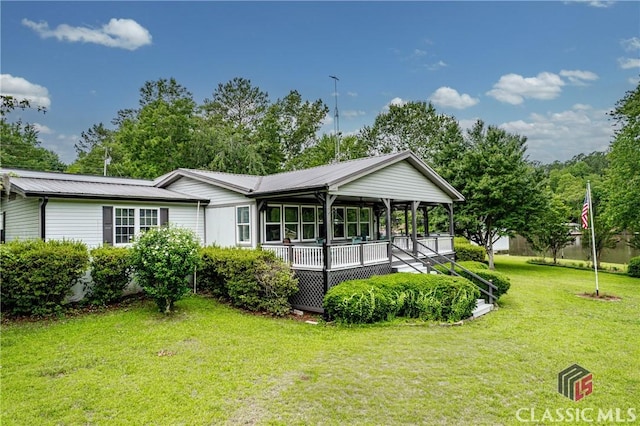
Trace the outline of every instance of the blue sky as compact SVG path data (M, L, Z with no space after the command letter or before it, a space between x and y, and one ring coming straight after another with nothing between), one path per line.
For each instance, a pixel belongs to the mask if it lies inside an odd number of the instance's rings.
M640 2L612 2L590 1L554 2L19 2L1 1L1 91L47 107L47 114L21 113L24 119L37 124L43 145L57 152L66 164L75 159L74 145L81 132L100 122L110 126L119 109L138 107L139 90L146 81L172 77L192 92L197 103L211 97L218 84L239 77L248 78L274 101L295 89L307 100L321 99L332 109L321 131L333 132L334 82L328 75L339 76L337 95L341 130L346 135L374 122L375 117L391 104L417 100L431 101L438 111L455 116L465 129L478 119L528 137L528 158L546 163L567 160L577 154L606 149L612 139L613 124L606 114L625 93L638 85L640 70Z

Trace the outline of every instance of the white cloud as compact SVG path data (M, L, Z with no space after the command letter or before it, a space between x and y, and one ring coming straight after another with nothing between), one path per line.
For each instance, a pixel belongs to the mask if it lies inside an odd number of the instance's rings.
M459 109L464 109L476 105L480 99L474 98L467 94L459 94L458 91L449 87L440 87L430 96L430 100L437 106L444 107L449 107Z
M619 58L618 60L619 66L623 69L640 68L640 58Z
M616 2L617 1L605 0L570 0L565 2L566 3L582 3L586 4L591 7L600 8L607 8L613 6Z
M356 110L347 110L342 112L342 114L345 118L350 119L351 119L366 115L366 111Z
M43 38L48 38L53 37L61 41L92 43L103 45L109 47L123 48L129 50L134 50L146 45L151 44L152 37L148 30L132 19L117 19L113 18L106 24L99 28L75 27L66 24L62 24L54 29L50 29L48 23L43 21L38 23L25 19L22 20L22 24L38 33Z
M628 81L631 85L636 86L639 84L640 84L640 78L638 77L631 77L627 79L629 80Z
M636 37L633 37L629 39L622 39L621 43L623 47L626 51L631 51L640 50L640 38Z
M32 83L21 77L16 77L9 74L0 74L0 94L7 96L11 96L19 100L28 100L32 105L32 106L48 108L51 104L48 89L45 87Z
M414 49L412 56L415 57L421 57L427 55L427 52L424 50L418 49Z
M426 65L426 68L431 71L435 71L448 66L444 61L440 60L438 62Z
M384 110L386 110L388 111L392 105L397 106L402 106L406 104L408 102L399 97L394 97L386 106L385 104Z
M531 114L527 120L518 120L504 123L499 126L509 132L518 134L527 137L527 153L531 159L547 163L553 162L554 160L565 161L580 153L589 153L595 151L605 151L608 147L613 136L613 128L605 110L595 110L590 105L577 104L569 110L558 112L549 112L545 114Z
M560 76L567 78L569 82L575 85L586 85L586 81L596 81L599 77L598 75L590 71L574 70L560 70Z
M356 92L348 91L347 94L348 96L353 97L357 97L358 95L358 93Z
M525 98L529 98L543 100L548 100L556 98L560 93L565 83L559 76L553 73L545 72L541 72L535 77L525 77L513 73L501 76L499 80L487 94L502 102L518 105L522 103Z
M33 123L33 126L38 133L41 134L52 134L54 133L52 129L45 125L38 123Z

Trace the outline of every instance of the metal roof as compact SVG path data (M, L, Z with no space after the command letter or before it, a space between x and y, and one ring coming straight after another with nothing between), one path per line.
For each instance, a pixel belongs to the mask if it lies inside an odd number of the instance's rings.
M463 201L464 197L454 188L431 168L410 151L396 153L346 161L306 169L263 176L240 175L218 172L187 169L179 169L156 180L156 185L165 186L184 176L215 184L254 197L288 193L299 193L327 189L348 183L359 178L400 161L407 161L414 167L446 193L455 201Z
M42 172L14 169L0 169L3 179L4 190L17 193L24 196L46 196L66 198L119 199L126 199L156 201L193 202L208 202L208 200L153 186L153 181L138 179L80 175L50 172Z

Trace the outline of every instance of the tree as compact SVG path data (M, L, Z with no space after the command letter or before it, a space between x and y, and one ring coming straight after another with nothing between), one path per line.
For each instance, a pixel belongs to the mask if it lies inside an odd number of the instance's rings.
M63 171L65 167L56 153L41 146L38 136L38 132L34 125L28 123L24 124L20 118L14 122L9 122L7 116L16 109L28 110L31 106L28 100L18 100L11 96L1 95L0 116L0 167L13 167L46 171ZM44 108L38 107L39 111L46 112Z
M319 99L314 102L303 101L299 92L294 90L282 99L279 99L267 109L265 116L260 125L259 139L263 146L271 155L273 160L280 160L279 164L269 165L270 172L276 172L282 168L291 170L295 158L300 155L306 149L316 145L318 141L316 135L329 108Z
M420 101L397 105L390 105L388 112L382 113L376 117L373 126L363 128L358 136L367 143L370 149L370 154L376 154L389 153L410 150L445 176L447 172L452 173L450 165L458 163L459 157L465 148L465 141L457 122L453 117L438 113L430 103Z
M466 201L456 209L456 231L487 250L490 268L493 269L493 245L500 236L511 235L517 232L525 233L529 226L528 218L539 213L545 205L543 192L544 180L542 173L526 160L526 138L512 134L493 126L486 127L482 121L478 121L468 133L467 138L469 148L465 151L457 173L450 181L465 197Z
M612 225L622 229L626 229L635 232L640 231L640 210L639 206L640 194L640 83L634 90L627 92L623 98L619 100L612 114L619 127L616 131L614 139L611 144L608 156L609 164L606 174L607 192L605 212Z
M65 170L69 173L91 174L95 175L104 174L105 169L105 165L113 161L117 163L121 161L121 156L113 155L120 151L114 145L114 131L106 128L102 123L92 125L88 130L82 132L79 141L74 145L77 155L76 160ZM111 175L110 171L107 167L107 174Z
M571 228L568 223L571 215L570 210L558 196L553 196L548 194L549 204L539 212L540 213L530 219L529 229L524 231L525 237L534 250L544 252L549 251L552 255L554 264L557 263L557 256L559 251L575 240L570 233Z
M189 91L172 78L168 80L163 79L153 82L147 81L140 90L140 109L134 111L126 110L119 114L119 127L114 136L115 143L124 149L124 158L117 166L121 173L132 177L147 178L154 178L180 167L190 167L185 158L190 151L194 133L196 104Z
M303 150L301 154L292 159L288 164L288 169L297 170L329 164L336 160L336 141L333 135L323 134L318 143ZM354 159L367 157L368 153L368 147L366 142L354 135L350 135L341 138L340 142L341 160L344 161Z

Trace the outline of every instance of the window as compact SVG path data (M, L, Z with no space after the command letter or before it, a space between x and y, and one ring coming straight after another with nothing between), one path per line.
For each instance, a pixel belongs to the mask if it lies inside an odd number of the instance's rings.
M344 221L345 207L334 207L332 211L333 233L333 237L337 239L338 238L345 238L345 219Z
M353 237L358 236L358 208L351 207L347 207L347 237Z
M251 243L250 220L250 206L240 206L236 208L237 218L236 216L237 232L237 243Z
M324 210L322 207L318 207L317 212L318 232L317 231L318 238L326 238L326 235L324 225Z
M298 233L299 225L299 208L296 206L284 206L284 212L285 238L289 238L291 241L295 240L299 240L299 231Z
M115 208L115 244L129 244L135 235L135 209L129 208Z
M266 212L265 229L265 241L270 242L277 241L278 242L282 241L281 232L281 206L267 206Z
M369 237L370 233L371 211L370 208L360 208L360 236L365 237Z
M311 240L315 239L316 219L316 211L314 207L304 207L304 205L301 209L302 227L302 240Z
M140 231L145 231L154 227L158 226L158 209L139 209L139 227Z

